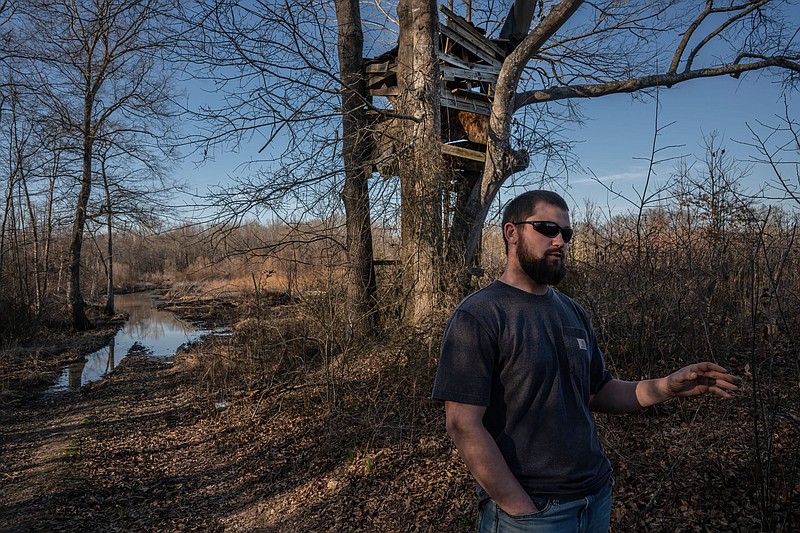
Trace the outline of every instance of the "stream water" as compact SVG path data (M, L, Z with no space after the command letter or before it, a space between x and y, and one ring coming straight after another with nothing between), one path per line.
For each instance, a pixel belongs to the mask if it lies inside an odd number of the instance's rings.
M86 356L81 360L63 368L59 377L45 394L51 394L70 389L76 389L90 382L100 380L117 366L126 355L133 352L156 356L172 356L182 344L196 340L211 331L198 329L186 322L180 320L171 313L157 308L157 301L152 293L133 293L115 295L115 307L118 312L128 313L129 318L108 346Z

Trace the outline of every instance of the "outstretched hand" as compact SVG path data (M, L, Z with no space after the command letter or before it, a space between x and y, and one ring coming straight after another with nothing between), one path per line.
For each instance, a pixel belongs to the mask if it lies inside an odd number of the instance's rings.
M672 396L681 397L689 397L709 392L725 398L731 398L730 392L737 390L738 378L728 373L725 368L710 362L703 362L686 366L666 377L668 390Z

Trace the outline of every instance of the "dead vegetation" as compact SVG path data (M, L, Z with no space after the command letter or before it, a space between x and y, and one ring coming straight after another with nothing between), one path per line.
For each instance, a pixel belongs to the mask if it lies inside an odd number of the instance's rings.
M347 336L341 304L344 292L329 275L302 284L294 277L291 295L254 278L232 289L188 279L165 296L171 310L191 320L227 325L226 334L209 337L176 356L172 365L148 357L129 357L108 379L56 402L31 396L20 402L29 383L12 377L22 372L15 346L3 356L0 372L7 390L2 407L3 473L0 482L0 530L40 531L472 531L476 522L472 481L444 431L443 407L429 399L445 315L428 331L415 331L387 312L383 331L366 340ZM625 380L656 376L695 360L715 360L742 378L741 388L730 401L710 398L675 400L637 415L598 417L601 438L615 468L613 532L789 532L800 526L800 368L797 345L800 310L800 256L796 245L797 215L751 204L726 184L686 181L673 192L679 203L605 221L589 214L577 226L570 273L561 288L588 308L614 373ZM503 258L489 253L502 247L488 235L484 244L486 277L490 278ZM58 337L59 355L84 350L85 335ZM394 267L383 267L378 276L400 278ZM393 303L387 291L387 309L403 307L402 297ZM29 372L40 363L27 362Z
M1 528L20 531L425 531L464 532L474 530L474 499L471 479L444 431L442 407L429 399L437 352L436 340L398 335L355 349L327 350L302 304L273 309L272 328L253 317L241 318L231 335L208 338L168 363L143 356L128 356L111 376L59 401L39 400L3 412L4 439ZM797 358L777 352L761 364L771 366L771 406L784 406L766 434L754 422L754 402L769 399L745 373L741 391L730 402L708 398L676 401L637 416L600 417L600 431L616 472L613 531L790 531L799 521L797 386L788 379ZM755 431L771 443L755 456ZM761 496L767 496L770 514L763 513ZM253 350L256 331L263 350ZM37 475L35 468L51 464Z

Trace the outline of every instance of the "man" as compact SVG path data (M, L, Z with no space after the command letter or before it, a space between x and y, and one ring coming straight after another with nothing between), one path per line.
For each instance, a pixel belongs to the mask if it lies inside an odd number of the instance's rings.
M607 370L587 313L573 300L552 288L566 275L565 261L572 232L567 204L557 193L531 190L511 201L504 212L502 227L507 253L506 269L499 279L466 298L455 310L446 328L432 397L445 402L447 430L478 485L479 532L529 531L534 532L607 532L610 523L612 468L601 447L592 411L612 413L632 412L677 397L686 397L708 392L727 398L736 388L736 378L714 363L693 364L662 378L632 382L617 380Z

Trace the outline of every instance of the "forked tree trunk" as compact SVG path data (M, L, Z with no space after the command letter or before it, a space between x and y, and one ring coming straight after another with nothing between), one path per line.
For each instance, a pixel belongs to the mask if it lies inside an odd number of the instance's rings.
M563 0L552 7L550 11L516 48L504 60L496 85L489 125L486 161L482 178L473 188L465 209L465 219L469 220L470 230L465 248L464 263L467 267L473 263L478 244L489 209L501 186L510 175L528 167L529 160L527 152L514 150L511 143L511 129L513 114L517 110L516 93L522 72L532 57L563 24L573 16L584 0Z

